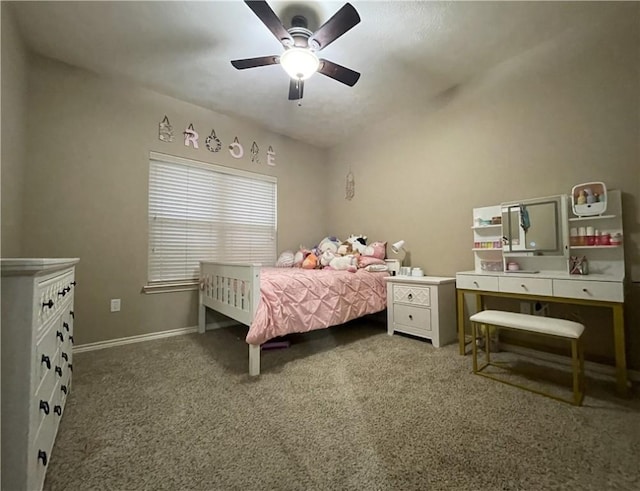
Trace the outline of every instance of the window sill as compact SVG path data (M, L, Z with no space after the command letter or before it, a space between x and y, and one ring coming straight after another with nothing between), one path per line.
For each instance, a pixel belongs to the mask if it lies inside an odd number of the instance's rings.
M199 284L198 280L191 280L189 281L167 283L147 284L142 287L142 293L149 294L168 293L198 290L198 286Z

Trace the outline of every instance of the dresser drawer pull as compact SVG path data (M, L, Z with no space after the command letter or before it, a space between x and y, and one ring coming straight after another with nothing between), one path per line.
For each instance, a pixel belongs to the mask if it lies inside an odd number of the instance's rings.
M412 314L408 314L410 315L408 316L410 320L413 320L413 318Z
M59 375L58 376L62 377L62 368L60 366L56 366L55 368L55 372Z
M67 386L65 385L61 385L61 391L65 394L67 394Z
M63 359L68 362L68 354L66 352L62 352L61 356L62 358Z
M586 293L588 293L589 292L587 288L583 288L582 291Z
M71 311L69 312L72 318L75 318L74 313L74 311Z
M66 331L69 332L69 324L67 322L63 322L63 326Z
M525 284L521 284L520 286L525 290L527 290L527 288Z
M409 299L407 300L412 300L413 298L413 294L411 293L409 293L407 298Z
M56 337L59 337L62 343L64 340L64 339L63 335L61 331L56 331Z
M62 407L59 405L55 405L53 410L56 415L61 416L62 412Z
M53 300L50 299L49 301L45 303L44 301L42 304L43 308L46 307L48 307L50 309L52 308L54 304Z
M40 450L39 449L37 459L42 461L42 465L46 466L47 464L47 455L46 451Z
M58 296L63 296L63 298L66 294L67 293L66 288L63 288L62 290L58 292Z
M74 286L77 284L75 280L70 283L73 287Z
M69 336L69 339L72 344L74 344L74 338L73 336Z
M477 281L473 281L473 285L477 287L479 287L479 285Z
M72 371L73 371L73 366L70 362L68 365L69 370Z
M39 409L42 410L47 416L50 412L50 408L49 405L47 401L41 400L39 404Z
M44 355L42 355L41 360L41 365L42 363L46 364L48 370L49 369L51 368L51 364L50 359L48 356Z

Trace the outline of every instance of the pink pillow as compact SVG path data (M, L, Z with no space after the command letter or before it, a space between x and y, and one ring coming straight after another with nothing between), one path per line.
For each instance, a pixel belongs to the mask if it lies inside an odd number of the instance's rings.
M387 242L380 242L378 241L366 246L362 254L364 256L372 257L380 259L384 259L386 255L386 248Z
M358 266L359 268L363 268L373 264L386 264L386 262L382 259L376 258L378 257L366 256L360 256L358 260Z

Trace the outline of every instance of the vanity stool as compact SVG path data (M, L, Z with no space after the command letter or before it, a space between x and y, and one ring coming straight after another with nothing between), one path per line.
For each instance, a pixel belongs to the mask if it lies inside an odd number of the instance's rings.
M585 326L576 322L561 319L492 310L483 310L470 317L473 338L472 343L473 373L562 401L571 403L580 406L584 397L584 351L581 337ZM489 335L489 329L485 328L486 339L485 343L486 363L478 368L478 349L475 342L478 334L478 329L480 325L497 327L503 329L510 329L559 338L567 339L571 342L573 385L573 399L566 399L541 391L501 379L492 374L482 371L489 366L496 366L504 369L505 367L491 362Z

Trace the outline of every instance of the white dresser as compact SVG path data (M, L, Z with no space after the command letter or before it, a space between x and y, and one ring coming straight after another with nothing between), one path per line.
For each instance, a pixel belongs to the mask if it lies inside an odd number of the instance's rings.
M396 331L432 340L433 347L439 347L456 340L457 336L455 318L455 278L426 276L417 277L409 276L392 276L385 278L387 285L387 316L388 334L392 335Z
M5 259L1 259L2 279L1 381L2 447L1 490L38 490L42 488L47 467L71 382L74 309L75 265L80 259Z

